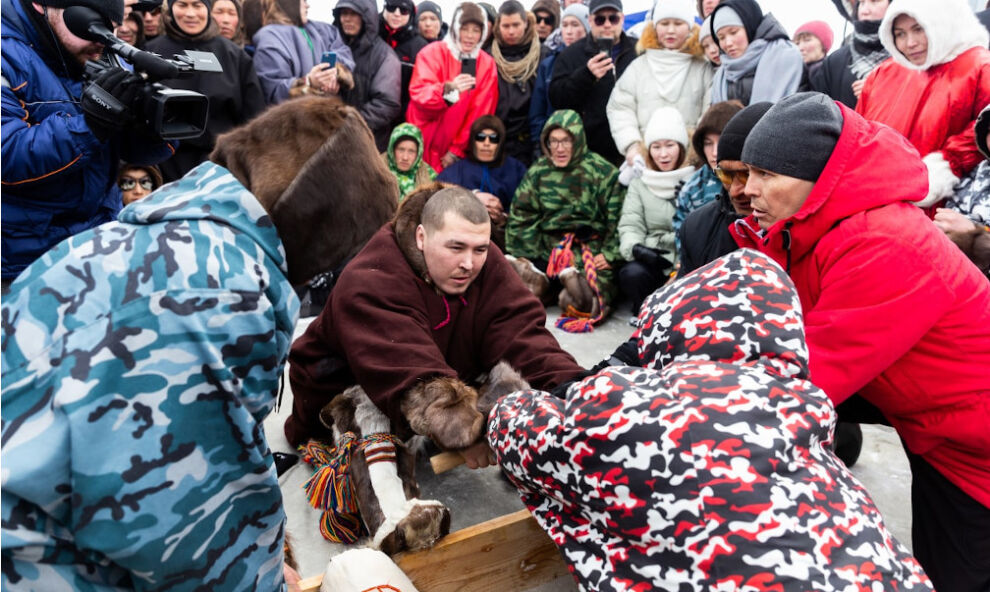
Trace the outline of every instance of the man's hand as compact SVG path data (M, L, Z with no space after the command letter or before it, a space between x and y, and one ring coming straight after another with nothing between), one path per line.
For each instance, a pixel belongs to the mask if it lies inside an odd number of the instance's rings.
M96 137L105 142L113 132L124 130L135 118L130 109L145 81L135 73L119 68L108 68L97 76L91 84L97 88L84 93L80 104L87 125ZM107 107L115 101L123 107L123 112Z
M982 228L972 220L954 210L943 208L937 208L933 223L967 255L971 254L974 239L982 232Z
M483 439L481 441L464 449L458 451L464 459L467 467L471 469L485 468L496 464L496 460L493 452L488 444L487 440Z
M593 257L593 262L597 270L606 270L611 269L611 266L603 254L598 254Z
M587 62L587 69L594 75L596 79L600 79L608 72L612 70L613 65L613 61L609 55L604 53L598 53Z

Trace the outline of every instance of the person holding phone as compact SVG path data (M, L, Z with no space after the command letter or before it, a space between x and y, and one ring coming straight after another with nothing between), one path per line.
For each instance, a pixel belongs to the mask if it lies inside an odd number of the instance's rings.
M308 20L307 4L298 0L271 0L270 5L262 11L261 0L246 0L244 6L246 31L256 46L254 63L268 105L280 103L292 97L304 94L337 95L341 89L353 86L352 73L355 65L352 55L336 28L326 23ZM252 23L249 15L260 14L261 23ZM337 57L324 60L325 52L331 52ZM328 63L331 59L336 62L332 65Z
M487 33L488 24L485 13L476 3L464 2L455 10L450 31L442 43L430 43L417 56L410 85L410 101L406 116L408 121L423 131L424 160L439 172L465 156L468 146L471 124L480 116L493 114L498 100L497 74L493 57L481 51L481 43Z
M589 5L591 34L582 41L577 42L563 50L555 63L549 89L550 102L555 109L572 109L580 114L587 132L588 148L617 166L622 162L623 157L616 148L606 114L606 106L616 81L636 57L635 41L623 32L622 0L592 0Z
M381 37L392 49L398 58L401 66L401 76L402 84L400 96L401 109L396 119L398 123L403 119L409 103L409 86L416 57L419 53L429 42L420 35L416 27L416 7L412 0L388 0L384 5L380 18L379 32Z

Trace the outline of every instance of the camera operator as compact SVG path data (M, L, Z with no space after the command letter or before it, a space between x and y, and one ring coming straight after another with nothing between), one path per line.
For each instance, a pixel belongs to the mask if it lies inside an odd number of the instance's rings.
M111 29L123 19L123 0L2 0L2 166L2 279L4 288L25 268L54 245L75 234L116 218L122 206L121 193L116 184L118 162L122 160L142 164L154 164L171 156L175 147L117 121L100 120L84 111L79 100L87 83L83 78L85 61L100 59L104 45L79 38L68 31L62 15L66 7L80 5L95 9ZM132 101L143 82L139 76L122 69L111 67L93 81L124 104Z

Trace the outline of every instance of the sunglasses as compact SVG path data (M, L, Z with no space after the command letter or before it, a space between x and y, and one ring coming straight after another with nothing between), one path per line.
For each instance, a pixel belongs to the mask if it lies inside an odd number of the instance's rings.
M479 143L483 142L487 139L494 144L498 144L500 141L500 137L497 133L487 134L480 132L475 135L475 141L479 142Z
M605 15L594 15L594 22L596 26L602 26L605 24L606 20L613 25L618 25L622 17L617 13L612 13L607 16Z
M535 19L538 24L543 24L553 26L555 23L555 18L551 15L536 15Z
M408 16L411 11L409 7L400 5L385 4L385 11L393 13L398 12L404 16Z
M136 185L140 184L141 188L147 191L152 191L154 186L151 177L144 177L136 181L134 178L123 178L118 181L118 187L123 191L129 191L134 189Z
M736 171L726 171L720 168L716 168L714 171L716 175L722 183L724 187L728 188L736 181L744 185L748 182L749 172L748 170Z

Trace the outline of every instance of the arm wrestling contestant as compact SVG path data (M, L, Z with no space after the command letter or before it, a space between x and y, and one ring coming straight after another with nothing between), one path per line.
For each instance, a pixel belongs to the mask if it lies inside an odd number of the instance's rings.
M407 437L411 431L428 437L443 449L460 451L471 469L491 465L489 448L483 440L483 417L476 407L477 395L469 383L504 359L533 387L548 390L584 372L545 327L545 311L490 239L490 221L484 205L468 190L436 184L415 191L404 200L394 220L380 229L345 269L321 314L291 348L289 377L294 396L292 413L285 425L286 437L296 447L310 438L330 435L318 418L322 407L348 387L358 383L389 419L394 433Z

